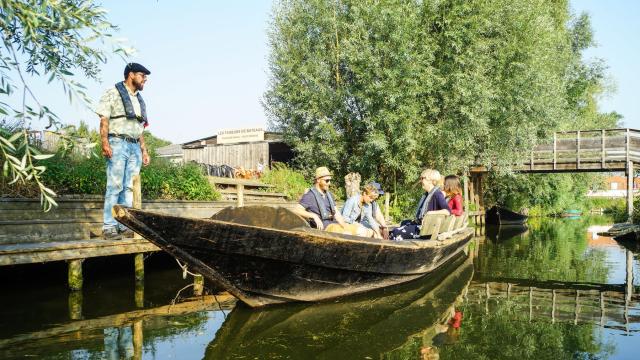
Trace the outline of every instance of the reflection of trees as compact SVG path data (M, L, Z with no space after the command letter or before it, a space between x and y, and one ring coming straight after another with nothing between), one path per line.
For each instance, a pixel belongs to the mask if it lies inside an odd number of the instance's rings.
M605 260L606 253L596 249L588 249L588 241L586 235L587 222L577 221L542 221L534 231L530 231L527 236L515 238L497 244L486 242L480 250L477 273L480 277L517 278L537 280L551 280L601 283L606 282L609 272Z
M442 359L555 359L576 359L605 358L612 354L614 350L613 345L603 343L596 335L593 325L576 325L564 323L552 323L550 318L548 321L537 319L529 322L529 311L521 311L510 301L491 302L487 312L484 302L478 303L467 302L463 307L464 317L461 334L458 342L442 347L440 353Z

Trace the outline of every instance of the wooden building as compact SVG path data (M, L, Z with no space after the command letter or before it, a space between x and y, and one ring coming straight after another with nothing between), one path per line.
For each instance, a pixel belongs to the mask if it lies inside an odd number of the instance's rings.
M260 128L222 130L216 135L196 140L182 144L184 161L188 162L193 161L210 165L227 165L233 167L242 167L246 169L256 169L259 164L270 166L272 162L279 162L288 163L293 157L292 149L283 141L281 133L267 132Z

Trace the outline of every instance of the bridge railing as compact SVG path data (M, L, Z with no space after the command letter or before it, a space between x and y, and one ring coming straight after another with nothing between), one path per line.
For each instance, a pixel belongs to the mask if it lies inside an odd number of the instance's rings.
M640 162L640 130L624 128L625 129L608 129L581 131L554 132L552 141L538 145L530 152L530 156L518 168L522 171L569 171L582 170L587 171L610 170L624 170L628 161Z

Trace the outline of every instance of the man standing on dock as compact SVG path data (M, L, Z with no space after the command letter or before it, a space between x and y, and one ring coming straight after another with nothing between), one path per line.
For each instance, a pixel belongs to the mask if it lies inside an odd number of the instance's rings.
M109 240L122 239L123 235L128 237L133 235L133 232L117 222L112 215L112 207L117 204L132 206L133 200L133 177L139 174L141 164L148 165L150 160L143 136L144 127L148 126L146 107L140 93L143 89L150 71L140 64L134 63L128 63L124 70L124 81L118 83L103 94L96 112L100 118L100 131L102 147L102 153L107 160L107 181L104 208L103 238Z

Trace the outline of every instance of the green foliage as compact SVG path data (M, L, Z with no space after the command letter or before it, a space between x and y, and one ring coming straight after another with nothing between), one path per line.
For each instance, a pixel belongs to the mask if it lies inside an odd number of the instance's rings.
M45 212L55 205L53 198L56 194L42 183L42 174L46 170L35 162L49 156L41 154L34 148L29 146L27 127L32 120L47 119L50 125L62 125L54 112L48 107L40 102L25 80L25 75L47 76L49 82L58 82L70 101L78 97L85 105L90 102L85 92L85 87L73 79L75 71L90 79L98 80L99 64L106 62L106 54L101 48L105 40L111 37L117 29L105 19L106 11L91 0L44 0L36 2L22 0L2 0L0 4L0 34L2 38L0 45L0 116L9 116L19 121L19 127L10 135L0 134L0 162L3 166L2 183L19 184L23 187L29 187L28 182L37 184ZM127 50L116 45L112 51L125 54ZM15 108L8 104L20 102L14 99L21 99L21 106ZM10 75L18 74L19 83L14 82Z
M192 164L182 165L176 165L162 159L153 159L150 165L142 168L141 177L143 198L148 199L206 200L220 200L220 195L209 183L198 166ZM46 167L47 171L43 173L42 178L58 195L80 194L97 195L104 195L106 187L106 167L104 158L96 156L86 157L69 155L64 156L59 152L55 157L42 161L41 165ZM0 193L4 196L17 196L31 197L38 193L34 186L10 187L6 182L0 182Z
M145 130L143 134L146 147L151 157L154 157L156 154L156 149L162 147L172 144L170 141L159 138L155 136L149 131Z
M581 52L594 44L587 14L572 18L567 1L549 3L542 0L383 2L366 2L350 0L279 1L275 6L269 35L271 50L270 60L271 80L264 102L272 128L281 132L296 151L296 165L305 172L322 165L335 170L338 178L353 170L366 178L382 179L383 187L394 193L410 190L420 168L433 167L444 173L461 173L471 165L487 165L504 174L536 144L556 130L616 127L620 115L598 113L596 100L604 90L604 63L584 63ZM502 201L531 206L552 207L551 212L569 204L583 179L579 176L564 179L557 190L566 192L551 200L554 184L541 178L520 187L523 197L543 196L528 205L513 191L494 189ZM404 213L411 202L403 193L394 204L395 213Z
M485 198L487 205L500 204L516 211L528 209L530 216L539 216L559 214L568 209L580 209L584 212L588 212L590 207L586 200L585 195L590 188L602 181L602 176L585 173L575 174L507 174L491 173L488 180L489 186Z
M287 199L297 201L310 186L309 182L301 172L292 169L283 163L272 163L270 170L265 171L261 179L262 182L274 186L274 191L283 193L286 195Z
M150 166L143 168L141 172L142 186L143 197L154 199L208 200L220 200L220 194L209 184L208 180L203 174L201 168L194 164L177 165L165 160L155 159Z

